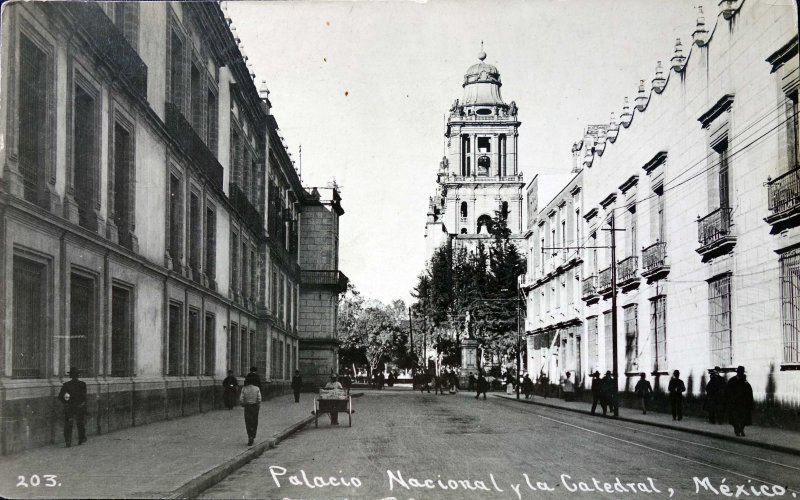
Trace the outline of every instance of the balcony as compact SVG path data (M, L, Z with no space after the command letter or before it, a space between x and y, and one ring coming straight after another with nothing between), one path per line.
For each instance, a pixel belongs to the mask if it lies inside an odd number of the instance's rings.
M701 246L696 251L702 256L704 261L716 256L729 252L736 243L736 237L731 234L731 217L732 209L729 207L722 207L715 210L703 218L698 218L698 240Z
M641 275L650 282L667 276L669 272L670 268L666 263L666 242L658 242L647 247L642 250L642 270Z
M331 289L339 293L343 293L347 290L348 278L341 271L335 270L301 270L301 286L309 288L322 289Z
M127 83L131 91L139 98L143 100L147 100L147 88L148 68L141 58L122 33L107 16L99 5L93 2L54 2L43 4L44 8L64 9L75 18L76 23L92 43L105 63L109 66L116 77Z
M774 234L786 228L797 225L800 221L800 166L797 166L788 172L783 174L775 179L767 178L768 198L768 210L772 213L763 220L773 226L772 233Z
M166 126L169 132L182 150L206 176L213 185L221 191L223 187L223 168L203 141L196 133L189 122L185 119L178 107L168 101L165 108L166 112Z
M518 182L523 183L523 174L500 176L463 176L452 174L444 180L447 182L460 182L487 183L510 182Z
M598 298L597 289L597 283L598 279L597 276L591 276L583 280L582 285L582 293L581 297L583 301L589 302L594 300Z
M611 292L612 284L612 270L611 266L607 267L607 268L600 271L598 281L598 293L605 295Z
M629 256L618 263L617 268L617 283L623 290L636 287L639 283L638 268L638 256Z
M247 197L235 183L229 183L229 199L233 208L239 215L251 232L259 237L264 237L264 218L250 202Z

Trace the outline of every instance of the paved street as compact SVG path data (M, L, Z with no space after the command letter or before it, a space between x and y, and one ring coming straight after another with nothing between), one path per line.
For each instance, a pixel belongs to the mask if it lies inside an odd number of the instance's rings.
M438 396L397 389L379 392L371 391L353 403L356 410L352 429L340 415L343 426L331 428L326 417L318 429L312 425L255 460L203 494L203 498L558 498L578 496L586 498L717 498L738 494L738 498L772 495L795 499L800 492L800 457L682 432L523 404L490 396L488 400L475 401L469 394Z

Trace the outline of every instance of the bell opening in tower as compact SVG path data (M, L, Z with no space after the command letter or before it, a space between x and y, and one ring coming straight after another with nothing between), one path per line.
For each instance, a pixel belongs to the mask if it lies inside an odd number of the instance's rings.
M477 175L480 176L488 176L489 174L491 162L489 156L482 156L478 158L478 162Z

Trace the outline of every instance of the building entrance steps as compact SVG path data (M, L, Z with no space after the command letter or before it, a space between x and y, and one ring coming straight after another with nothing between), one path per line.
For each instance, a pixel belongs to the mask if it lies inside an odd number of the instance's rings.
M220 410L124 429L107 434L91 436L87 443L66 448L62 436L56 436L56 444L0 458L0 498L173 498L194 497L201 491L270 448L312 420L313 393L303 393L298 404L291 395L277 397L261 402L258 433L254 446L248 447L242 406L229 410Z
M746 437L736 437L730 424L710 424L706 419L693 416L684 416L681 421L672 421L671 416L665 413L650 411L644 415L639 409L620 407L618 420L622 421L642 424L707 436L800 456L800 432L772 427L756 426L747 426L746 431ZM526 400L521 394L519 402L587 414L587 418L614 418L611 411L604 417L598 404L595 416L591 416L591 404L583 401L576 401L568 402L558 398L544 398L538 395L531 399ZM496 394L491 394L499 398L516 401L516 395Z

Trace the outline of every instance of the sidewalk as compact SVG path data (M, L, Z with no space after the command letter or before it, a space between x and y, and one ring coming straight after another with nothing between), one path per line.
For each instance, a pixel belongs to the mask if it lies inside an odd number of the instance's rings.
M619 407L619 417L615 420L644 424L662 428L677 430L689 433L712 437L800 456L800 433L792 431L769 427L750 426L746 428L746 437L736 437L731 426L727 424L710 424L707 420L698 417L686 416L680 422L672 420L670 414L651 412L642 415L641 410L630 408ZM566 402L562 399L554 398L544 398L540 396L527 400L520 394L520 403L531 404L547 407L556 408L590 415L591 404L583 401ZM510 395L494 393L495 397L511 400L516 400L516 395ZM599 404L594 418L603 418Z
M254 446L248 448L242 408L215 411L126 429L103 435L90 437L87 443L76 447L77 438L73 436L73 447L65 448L62 437L57 444L0 458L0 497L27 498L176 498L196 496L203 489L259 455L313 419L311 415L313 394L303 393L299 404L295 404L292 395L280 396L261 403L258 436ZM29 487L17 486L22 475ZM44 475L55 475L56 479L47 479ZM46 486L53 482L58 486Z

